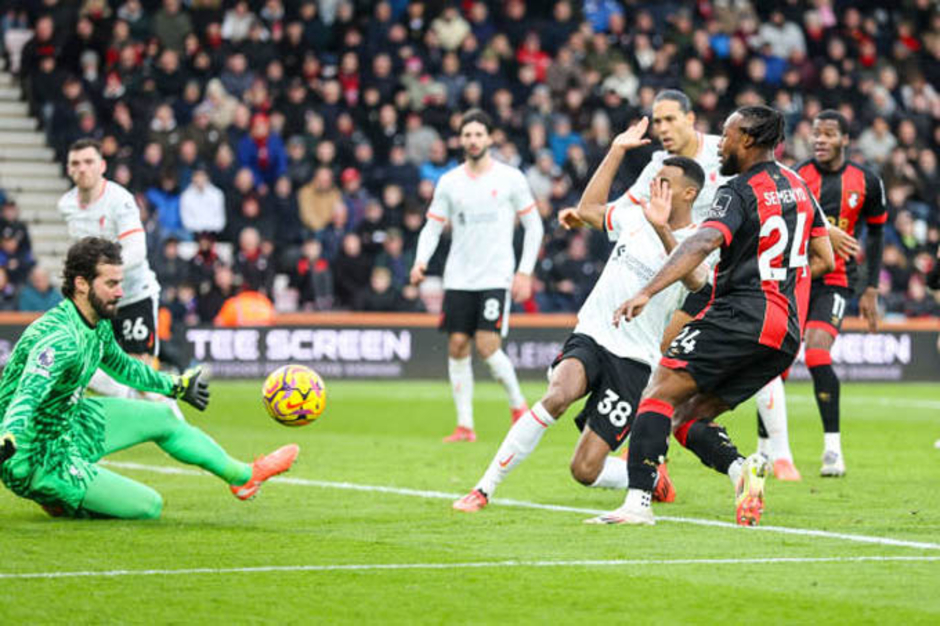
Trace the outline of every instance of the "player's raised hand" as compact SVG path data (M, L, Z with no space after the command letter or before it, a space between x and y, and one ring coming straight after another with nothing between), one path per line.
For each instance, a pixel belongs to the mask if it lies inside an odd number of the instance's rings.
M586 224L584 220L581 218L577 208L569 208L571 207L560 210L558 217L559 223L567 230L571 230L577 228L583 228Z
M836 226L830 226L829 231L830 242L835 253L844 260L848 260L851 258L855 258L860 251L861 247L857 239L840 228Z
M650 299L649 296L641 292L623 303L616 310L613 317L613 325L619 328L621 320L631 321L639 315Z
M426 264L417 262L416 261L410 272L410 282L414 285L418 285L425 280L425 276L426 268Z
M532 279L531 275L518 272L514 275L511 290L511 296L515 302L522 302L526 301L531 297L532 291Z
M648 222L654 227L663 228L667 226L671 213L672 192L668 182L664 179L658 178L651 181L650 188L650 197L649 201L642 198L639 201Z
M209 401L209 396L208 383L203 377L203 372L202 368L197 366L188 370L181 375L177 377L173 392L173 397L184 401L201 411L205 410Z
M652 141L644 136L650 123L648 119L645 115L640 121L632 125L625 131L616 136L612 143L612 149L616 148L625 152L648 144Z

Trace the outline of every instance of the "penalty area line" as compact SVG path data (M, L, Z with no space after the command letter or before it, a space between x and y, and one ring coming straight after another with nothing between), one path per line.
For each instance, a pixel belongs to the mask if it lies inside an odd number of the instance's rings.
M940 556L858 556L854 557L781 557L722 559L638 559L531 561L513 560L474 562L436 563L338 564L218 568L203 568L81 571L61 572L0 572L0 579L112 578L138 576L212 575L254 573L365 571L412 570L447 570L497 568L605 567L618 567L720 565L808 564L886 562L940 562Z
M836 532L821 530L765 525L742 527L730 522L677 516L657 516L656 521L732 529L736 531L765 532L829 539L886 546L930 550L940 550L940 544ZM324 481L290 477L274 477L269 482L301 486L389 494L430 499L457 500L463 494L344 482ZM509 499L495 498L490 501L492 505L581 514L593 516L608 512L602 510L531 502ZM205 472L179 467L157 466L128 462L103 461L102 463L117 468L173 475L204 476Z

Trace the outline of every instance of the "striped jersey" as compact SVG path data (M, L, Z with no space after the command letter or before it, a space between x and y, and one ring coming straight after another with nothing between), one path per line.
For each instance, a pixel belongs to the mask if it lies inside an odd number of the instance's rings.
M806 183L793 171L772 161L761 163L734 178L717 191L709 215L700 228L715 228L722 233L724 240L715 274L712 302L702 315L728 320L729 328L752 336L757 343L794 354L798 352L807 311L811 280L808 259L810 238L828 236L825 219Z
M796 171L804 180L821 207L828 221L854 237L859 219L863 219L869 224L884 224L888 218L884 189L881 179L867 168L847 160L840 169L832 172L823 169L815 159L797 165ZM845 287L854 287L857 276L857 263L854 258L846 260L836 254L836 269L820 278L824 284Z
M66 221L69 235L72 242L91 235L120 243L122 239L136 233L144 233L138 206L132 194L118 184L106 180L101 194L87 205L82 205L76 186L62 196L56 206ZM159 296L160 288L155 275L146 259L137 265L124 267L123 296L119 303L121 307L152 297Z

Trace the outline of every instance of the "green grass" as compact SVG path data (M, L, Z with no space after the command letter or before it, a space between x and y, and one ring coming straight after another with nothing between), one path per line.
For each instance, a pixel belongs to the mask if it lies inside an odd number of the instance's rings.
M0 623L435 623L621 621L644 623L940 623L940 561L857 561L820 563L652 563L395 570L258 572L40 579L0 578ZM164 474L127 468L117 470L158 489L166 500L163 518L155 522L76 521L48 519L37 506L0 490L0 573L57 572L357 564L435 564L510 561L636 560L940 556L940 551L854 542L842 539L663 521L651 528L587 526L581 523L588 514L493 505L474 516L453 512L449 500L286 483L267 485L256 501L240 503L214 477ZM327 413L319 423L293 431L277 426L262 414L258 384L215 383L210 411L190 417L235 455L247 458L292 440L301 443L303 453L289 477L462 494L470 489L486 467L508 425L508 411L500 388L478 383L476 409L480 439L476 444L443 446L439 439L453 428L453 410L446 382L331 384ZM822 434L808 385L788 386L791 440L803 483L770 483L763 524L940 544L940 452L932 447L940 432L936 386L844 385L843 437L849 472L841 481L817 477ZM539 448L502 486L497 497L595 510L615 508L622 500L621 493L586 489L570 479L567 466L577 436L569 418L550 430ZM680 495L675 504L655 506L661 516L733 522L732 494L728 479L704 467L686 451L673 444L670 469ZM754 409L750 402L722 420L745 453L755 446ZM151 444L113 456L114 461L182 468ZM527 396L534 401L544 387L527 384Z

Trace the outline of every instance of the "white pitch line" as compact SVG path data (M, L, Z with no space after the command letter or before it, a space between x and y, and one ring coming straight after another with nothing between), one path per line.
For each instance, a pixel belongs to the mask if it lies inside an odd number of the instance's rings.
M602 567L680 566L689 565L740 565L887 562L940 562L940 556L858 556L854 557L780 557L725 559L643 559L535 561L506 560L502 561L439 563L343 564L241 567L235 568L206 568L78 571L64 572L0 572L0 579L111 578L134 576L161 576L215 574L304 572L413 570L442 570L496 568Z
M759 531L839 540L887 546L929 550L940 550L940 544L818 530L765 525L753 527L743 527L724 521L672 516L657 516L657 521L661 521L733 529L737 531ZM290 477L274 477L270 482L295 485L376 493L383 493L431 499L452 500L459 498L462 494L343 482L323 481ZM608 512L601 510L539 503L509 499L495 498L490 504L531 509L584 514L593 516ZM129 462L119 462L105 461L108 465L119 468L175 475L204 476L204 472L184 468L164 466L154 466Z
M871 405L894 407L920 408L929 409L940 409L940 401L930 400L906 399L895 399L879 397L868 397L855 395L839 399L841 402L856 405L872 406ZM815 404L816 400L812 396L808 396L792 394L787 397L787 402L795 402L801 404Z

